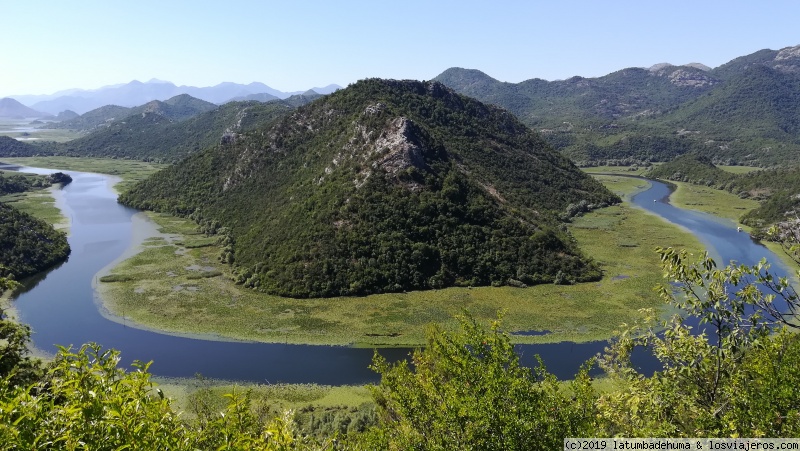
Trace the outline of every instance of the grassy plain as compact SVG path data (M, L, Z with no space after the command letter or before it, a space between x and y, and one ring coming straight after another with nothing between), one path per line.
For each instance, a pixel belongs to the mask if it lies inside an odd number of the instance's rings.
M621 323L635 321L639 308L661 305L651 288L662 281L658 256L652 251L655 246L685 247L699 251L700 245L691 235L629 204L604 209L576 219L571 228L582 249L598 261L606 274L601 282L572 285L541 285L523 289L510 287L476 287L323 299L291 299L267 295L242 288L230 282L227 266L217 263L220 247L195 231L193 222L160 214L147 213L162 229L165 235L148 239L142 246L142 251L114 268L101 279L99 290L109 312L150 328L188 334L205 334L256 341L366 346L403 346L424 344L426 324L439 323L448 328L457 327L453 317L466 310L482 321L492 320L501 311L505 312L504 323L509 331L551 331L543 336L516 336L515 340L520 343L594 340L608 338ZM602 177L611 189L624 194L645 188L647 181L620 177Z

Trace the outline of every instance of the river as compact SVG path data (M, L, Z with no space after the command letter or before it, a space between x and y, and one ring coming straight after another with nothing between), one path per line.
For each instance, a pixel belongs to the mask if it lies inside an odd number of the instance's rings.
M379 381L379 376L368 368L374 352L370 349L328 346L276 344L209 340L172 335L131 327L127 324L109 320L101 314L92 283L97 273L148 236L145 232L156 228L136 210L125 207L116 202L116 195L110 187L111 176L71 171L61 171L71 175L74 182L55 192L56 204L70 221L69 244L73 250L67 262L25 283L25 287L15 298L14 305L19 320L30 325L33 331L32 340L37 349L54 354L57 345L76 346L93 341L121 351L124 366L135 360L154 361L150 369L154 375L172 377L193 377L199 373L208 378L265 383L313 383L334 385L359 384ZM727 222L703 213L681 209L666 203L671 188L661 182L651 182L651 188L634 196L633 203L691 231L702 241L721 262L735 261L751 265L764 257L773 262L779 275L789 274L775 255ZM581 364L605 348L606 342L574 343L560 343L516 346L524 366L536 366L535 354L541 355L548 370L560 378L570 378L576 373ZM411 349L389 348L379 352L391 362L407 357ZM656 363L652 357L638 354L635 362L644 371L653 372ZM49 173L55 170L35 168L16 168L26 172Z

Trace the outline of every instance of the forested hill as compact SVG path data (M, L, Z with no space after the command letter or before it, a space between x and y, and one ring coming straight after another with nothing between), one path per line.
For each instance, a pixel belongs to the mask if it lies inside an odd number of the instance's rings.
M87 135L65 143L47 143L39 146L41 153L80 156L136 159L159 162L175 162L192 153L218 144L225 133L242 132L270 122L293 109L282 101L269 103L252 102L232 102L184 120L178 121L164 115L157 109L128 116L120 120L115 120Z
M536 129L562 129L567 121L575 127L599 127L628 116L645 114L665 110L697 97L720 81L699 68L684 66L666 66L653 71L641 68L628 68L597 78L573 77L567 80L547 81L539 79L532 79L517 83L500 82L477 70L451 68L434 78L458 92L507 109L515 114L523 122Z
M579 252L558 221L576 212L613 203L620 199L557 153L508 112L457 94L437 82L395 81L366 79L296 110L271 127L263 127L246 134L230 133L221 145L195 155L154 175L119 197L121 202L135 207L191 215L208 229L220 233L229 246L221 258L234 262L242 282L268 292L297 297L350 295L462 285L523 284L593 280L600 277L599 268Z
M6 136L0 136L0 157L24 157L35 156L43 153L42 149L25 142L19 141L13 138Z
M107 105L91 110L80 116L60 122L48 124L41 128L59 128L90 132L110 125L116 122L122 121L131 116L150 114L156 114L169 120L179 122L209 111L215 110L217 105L193 97L186 94L181 94L163 101L156 100L134 107L125 107L114 105Z
M32 275L66 259L70 251L65 234L56 230L50 225L16 209L4 203L0 202L0 260L0 273L0 277L12 277L19 279Z
M770 158L766 154L780 152L780 147L787 145L800 149L800 76L763 66L755 66L734 74L722 85L705 95L664 116L661 120L675 129L680 127L699 132L705 137L724 142L734 136L749 143L766 143L759 146L736 146L738 153L733 155L739 160L763 158ZM725 149L714 146L708 152L711 156L732 154L734 144Z
M115 105L106 105L87 112L79 116L59 122L49 123L45 126L46 128L63 129L68 129L89 132L99 127L108 125L110 122L127 117L130 113L131 108Z
M574 160L583 163L621 163L647 160L666 161L687 152L699 152L726 163L773 165L795 160L800 148L797 131L800 126L800 45L776 51L765 50L741 57L715 69L659 64L648 69L627 68L599 78L574 77L567 80L549 81L533 79L517 83L500 82L479 71L457 68L448 69L436 78L456 91L505 108L517 115L524 123L541 132L550 143Z

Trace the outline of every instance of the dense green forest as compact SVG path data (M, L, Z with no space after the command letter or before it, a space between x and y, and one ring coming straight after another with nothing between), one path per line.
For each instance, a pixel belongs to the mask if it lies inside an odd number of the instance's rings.
M0 277L28 277L66 259L70 251L66 237L63 233L55 230L51 225L18 210L6 203L0 201ZM71 183L70 175L59 172L49 175L20 174L0 171L0 196L45 188L57 183L64 184Z
M28 143L22 142L7 136L0 136L0 156L5 157L27 157L47 154L48 152Z
M500 82L477 70L450 68L435 78L460 93L507 108L528 125L541 132L552 145L580 164L626 164L654 161L668 161L678 155L690 152L701 153L726 164L777 165L796 160L793 156L800 150L797 132L800 122L800 77L798 73L800 62L793 47L778 51L766 50L736 59L715 69L686 66L657 65L649 69L629 68L598 78L573 77L567 80L549 81L534 79L515 84Z
M371 367L381 375L381 383L371 389L377 415L350 427L341 421L335 429L324 415L314 425L327 433L298 430L297 415L290 411L276 418L254 407L248 393L234 392L226 397L227 406L217 411L204 402L194 404L192 415L183 415L152 381L146 364L138 363L134 372L119 368L120 353L92 344L59 351L54 360L45 365L30 357L26 348L30 330L0 316L0 439L0 450L12 449L323 450L559 450L567 437L797 437L800 432L800 338L786 329L796 327L795 318L772 315L773 295L797 303L797 296L785 281L773 279L764 265L718 268L706 255L692 261L685 252L660 249L667 280L684 288L677 294L669 283L658 290L678 314L660 324L667 332L658 334L655 313L641 324L625 325L604 354L586 363L571 383L558 382L541 363L535 368L522 367L501 319L486 327L465 316L460 330L451 332L432 327L426 348L415 351L410 360L389 364L377 354ZM663 366L654 374L639 374L631 362L631 352L638 348L648 348ZM707 325L707 334L693 335L684 318L693 317ZM606 373L602 389L588 373L597 364ZM0 291L10 283L0 278ZM733 284L737 292L721 288Z
M21 212L7 204L0 202L0 264L6 268L0 275L5 277L12 276L21 278L32 275L66 259L70 251L66 237L63 232L56 231L52 226L25 213Z
M120 196L121 202L134 207L191 216L212 232L219 232L229 246L222 260L233 262L239 270L239 281L267 292L291 296L330 296L434 288L456 285L567 283L600 278L597 266L581 254L559 223L571 215L620 201L617 197L548 147L544 141L508 113L457 94L437 83L364 80L294 111L273 126L230 137L219 146L193 156L157 174Z
M686 182L708 186L734 193L744 198L751 198L761 202L761 206L743 215L741 219L743 223L756 228L753 235L763 238L767 229L774 224L797 219L800 203L800 168L791 166L769 169L742 174L733 174L717 168L708 157L689 154L677 158L670 162L656 166L647 175L651 177Z

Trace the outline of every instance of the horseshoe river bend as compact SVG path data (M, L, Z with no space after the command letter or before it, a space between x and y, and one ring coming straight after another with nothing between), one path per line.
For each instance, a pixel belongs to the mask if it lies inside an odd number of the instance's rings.
M254 382L315 383L329 385L359 384L377 381L380 376L368 369L374 350L354 347L223 341L200 337L178 336L138 328L125 321L114 321L104 315L93 286L99 273L124 258L145 239L157 233L156 226L136 210L118 204L112 188L113 176L64 170L73 177L73 182L61 189L53 191L57 206L70 221L69 243L72 251L68 261L45 273L24 282L24 288L15 295L14 306L18 320L31 325L33 345L45 353L55 353L57 344L78 346L92 341L119 350L126 365L134 360L153 361L150 371L155 375L170 377L192 377L199 373L208 378ZM657 181L650 181L651 187L633 197L634 204L688 230L695 235L719 262L735 261L751 265L765 257L772 263L775 274L785 275L789 272L772 252L750 238L747 233L738 233L734 225L707 214L678 208L668 203L670 187ZM605 340L585 343L563 343L516 345L523 365L534 366L536 353L541 356L548 370L560 378L571 378L583 362L604 349ZM378 351L390 361L406 358L411 350L407 348L383 348ZM644 372L655 369L653 359L640 354L635 362ZM3 167L27 172L50 173L56 170L21 167Z

